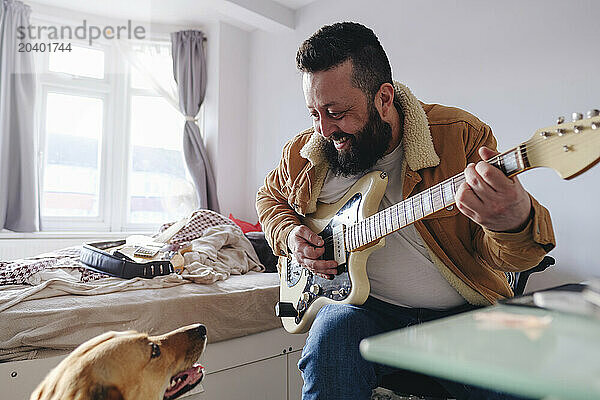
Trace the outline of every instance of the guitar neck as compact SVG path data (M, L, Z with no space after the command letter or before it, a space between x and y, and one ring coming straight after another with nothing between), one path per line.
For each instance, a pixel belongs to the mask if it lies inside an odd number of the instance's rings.
M465 180L464 172L445 180L419 193L389 207L373 215L347 227L344 233L347 251L353 251L361 248L438 211L455 204L456 191ZM525 143L515 147L486 161L501 170L508 177L516 175L526 170L530 167Z

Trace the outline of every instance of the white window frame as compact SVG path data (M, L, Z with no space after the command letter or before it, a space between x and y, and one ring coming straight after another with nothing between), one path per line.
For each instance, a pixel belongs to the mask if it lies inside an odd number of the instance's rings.
M91 48L101 49L105 52L104 79L77 77L48 71L48 53L42 54L37 83L35 116L40 118L36 123L38 141L39 181L40 204L43 196L43 169L45 165L44 156L46 136L44 119L46 114L46 102L48 92L53 92L102 98L104 103L100 161L99 166L99 217L42 217L42 232L60 231L81 232L151 232L156 230L156 224L129 223L127 219L128 213L128 175L131 155L130 142L130 117L131 97L134 95L161 96L149 89L130 88L130 67L120 54L115 44L97 41ZM144 40L144 44L170 44L168 33L155 35L151 39ZM32 18L32 23L37 25L68 24L74 22L65 20L61 22L52 17L52 21ZM90 48L86 41L68 40L71 44ZM200 117L202 117L204 107L201 108Z

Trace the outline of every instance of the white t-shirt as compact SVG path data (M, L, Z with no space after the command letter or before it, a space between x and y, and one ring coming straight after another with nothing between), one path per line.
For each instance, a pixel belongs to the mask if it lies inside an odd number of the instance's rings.
M458 293L443 277L433 263L421 238L413 225L410 225L385 237L386 245L372 253L367 262L367 272L371 287L371 296L399 306L420 308L445 309L464 304L465 300ZM380 210L402 201L402 161L403 155L402 146L400 145L389 154L381 158L370 171L385 171L388 176L388 185L380 206ZM362 175L350 177L334 176L330 171L327 175L318 201L325 203L333 203L339 200Z

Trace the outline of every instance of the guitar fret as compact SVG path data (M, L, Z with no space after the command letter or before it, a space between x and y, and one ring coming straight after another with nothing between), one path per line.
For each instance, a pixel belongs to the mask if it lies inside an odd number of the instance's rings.
M507 175L509 175L519 170L520 169L518 163L516 154L514 152L510 152L501 156L502 160L503 160L504 168L503 172Z
M504 157L498 157L497 161L493 163L492 164L496 166L505 174L507 174L506 166L505 165L504 161Z
M401 210L399 213L399 225L402 227L406 226L406 209L405 204L406 203L403 202L399 203L399 208L400 206Z
M353 227L354 226L347 226L344 232L344 243L345 243L347 248L352 249L353 249L352 241L351 238Z
M446 206L454 201L453 191L452 187L452 183L450 179L449 181L444 181L442 184L443 198L443 202L444 206Z
M431 191L432 191L433 203L433 208L434 212L439 210L443 208L444 204L442 196L441 185L439 184L433 187Z
M423 217L422 202L421 196L420 195L416 195L413 199L413 212L415 221Z
M432 200L430 190L428 189L422 193L422 203L423 215L427 215L431 214L431 210L433 206L432 204Z
M455 180L456 177L452 177L451 180L452 198L454 202L456 200L454 200L457 190L458 190L457 183Z
M414 221L414 217L412 205L412 199L410 198L405 200L405 209L406 223L408 224Z
M386 233L392 232L393 230L393 228L391 222L391 209L389 208L387 209L386 210L385 216L386 226Z
M371 215L371 217L369 217L369 237L370 241L373 241L375 238L375 230L374 219Z
M392 224L393 230L395 230L399 229L400 225L398 206L396 203L394 211L392 214Z
M361 220L360 223L359 235L360 237L360 244L363 245L367 243L366 239L365 230L365 224L363 220Z

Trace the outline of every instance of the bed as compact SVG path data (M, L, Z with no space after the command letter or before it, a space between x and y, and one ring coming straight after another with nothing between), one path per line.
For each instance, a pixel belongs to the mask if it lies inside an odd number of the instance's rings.
M159 334L199 321L207 326L209 343L201 362L205 365L207 373L203 383L186 395L191 399L230 399L244 398L293 399L300 398L301 379L296 367L305 336L286 334L273 310L278 296L278 274L263 272L264 268L253 268L210 284L201 284L172 275L151 279L136 278L129 280L103 276L78 264L78 248L70 248L37 257L5 263L0 280L4 279L4 285L0 286L0 385L3 399L26 399L46 373L79 344L105 331L134 329L152 334ZM8 284L6 271L17 262L29 265L27 278L21 280L34 284ZM37 270L34 266L47 261L51 266ZM263 243L258 236L250 248L257 249L256 243ZM226 228L214 226L217 230Z

